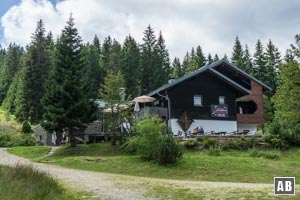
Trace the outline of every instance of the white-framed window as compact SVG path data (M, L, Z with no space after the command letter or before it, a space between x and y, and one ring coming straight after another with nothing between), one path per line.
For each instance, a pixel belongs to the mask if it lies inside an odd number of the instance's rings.
M202 106L203 104L203 102L202 95L194 95L194 99L193 97L194 102L194 106Z
M225 96L219 96L219 105L221 105L225 104Z

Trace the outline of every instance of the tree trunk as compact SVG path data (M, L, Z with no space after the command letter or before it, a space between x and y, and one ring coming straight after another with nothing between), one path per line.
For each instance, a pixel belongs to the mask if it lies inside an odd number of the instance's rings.
M69 131L70 145L72 147L76 147L76 142L75 138L74 131L73 127L69 127Z

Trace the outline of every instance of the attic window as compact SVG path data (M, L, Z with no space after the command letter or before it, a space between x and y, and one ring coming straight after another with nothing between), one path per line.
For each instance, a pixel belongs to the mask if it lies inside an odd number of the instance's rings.
M220 105L224 105L225 103L225 96L219 96L219 103Z
M194 95L194 106L202 106L203 105L202 102L203 104L202 99L202 95Z

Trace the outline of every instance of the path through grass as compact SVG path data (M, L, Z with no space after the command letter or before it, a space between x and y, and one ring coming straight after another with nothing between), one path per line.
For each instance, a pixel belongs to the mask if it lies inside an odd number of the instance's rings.
M281 157L274 160L261 157L251 157L251 151L223 151L221 156L209 156L208 152L190 151L185 153L182 160L175 164L162 166L149 162L143 161L137 156L125 155L119 147L112 146L108 143L101 143L103 144L79 145L74 149L67 147L63 147L59 149L51 156L40 160L40 162L49 162L58 165L71 168L102 172L130 175L137 176L160 178L184 180L207 181L242 182L259 183L273 183L273 176L295 176L297 181L300 173L300 149L294 149L283 152L277 152ZM33 153L25 150L19 151L14 149L9 152L22 156L30 158L34 158ZM42 147L34 147L38 149Z

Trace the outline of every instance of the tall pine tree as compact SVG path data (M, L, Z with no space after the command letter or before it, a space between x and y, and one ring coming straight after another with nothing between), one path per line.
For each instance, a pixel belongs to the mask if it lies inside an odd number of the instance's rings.
M260 40L258 40L255 47L254 57L253 64L254 73L253 74L256 78L264 82L266 81L267 77L266 78L267 73L266 66L266 60L264 54L263 45Z
M63 30L57 45L56 55L56 59L54 67L51 71L49 78L46 85L46 92L43 99L44 109L45 110L44 117L45 121L42 125L48 130L54 130L59 134L63 128L68 128L70 143L73 148L76 144L74 130L75 127L83 127L87 123L91 121L93 117L94 105L93 101L88 96L88 84L86 81L85 75L86 70L83 61L81 51L82 48L81 39L74 24L74 20L71 15L66 26Z
M164 84L168 81L170 77L169 77L171 72L170 71L170 63L168 50L166 48L165 41L161 32L160 30L159 35L157 41L156 47L157 57L157 64L156 68L157 86L158 87L163 84Z
M141 61L142 73L141 77L142 83L142 93L146 93L160 86L157 82L157 74L156 74L152 72L157 71L157 59L158 57L156 49L157 47L156 42L157 44L157 40L154 34L154 31L150 25L149 25L144 32L143 43L141 46Z
M248 74L253 75L253 67L252 58L248 47L246 43L245 48L245 49L243 57L243 70L248 73Z
M204 54L200 45L198 45L196 49L197 65L198 65L197 68L198 69L204 66L205 66L206 62L206 59Z
M24 84L22 88L25 95L18 96L23 98L23 100L19 100L19 104L17 104L17 107L27 107L28 114L22 113L22 115L28 116L31 123L38 123L42 119L43 111L43 107L41 101L45 91L45 80L47 79L51 64L51 56L48 48L47 39L45 33L44 22L40 19L37 23L37 27L32 37L32 40L27 52L27 56L25 58L25 64L23 80L23 84ZM23 119L19 119L17 115L21 113L16 113L18 121L25 120ZM24 109L19 109L23 111L21 112L26 112ZM28 104L23 106L22 103Z
M4 58L0 72L0 104L2 104L2 102L6 96L7 90L8 92L9 87L12 82L15 75L21 67L21 56L23 55L24 51L19 45L14 44L10 44Z
M172 70L173 68L172 76L170 77L175 78L179 78L184 75L184 72L183 72L181 64L179 58L175 57L173 62L172 65Z
M243 63L244 54L241 43L240 42L238 36L236 36L235 41L233 48L232 56L231 58L231 62L238 67L244 70L245 70L244 67L244 61Z
M207 59L207 64L212 64L213 62L213 60L211 54L209 52Z
M275 90L276 90L278 77L279 70L279 66L281 62L281 56L279 51L277 47L273 44L271 40L268 41L264 54L264 56L266 60L266 78L265 83Z
M126 89L127 89L126 93L132 97L135 97L141 94L141 72L140 67L141 69L140 60L140 54L139 47L137 43L132 36L128 35L126 38L123 45L121 59L122 73L124 77Z

